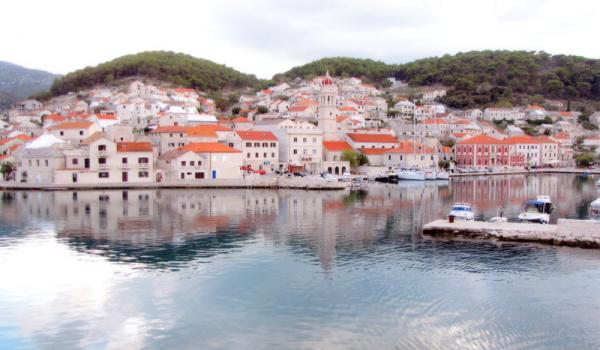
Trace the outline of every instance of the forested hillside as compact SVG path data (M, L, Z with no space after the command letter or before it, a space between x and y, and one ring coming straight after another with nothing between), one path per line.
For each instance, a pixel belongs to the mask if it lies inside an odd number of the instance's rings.
M187 54L161 51L153 51L123 56L94 67L89 67L70 73L55 81L51 88L51 92L54 96L93 87L98 84L107 84L119 79L135 76L141 76L158 79L166 82L170 82L183 87L190 87L205 91L214 91L228 88L255 87L259 80L253 75L244 74L224 65L218 64L208 60L196 58Z
M440 84L453 87L444 101L455 107L468 107L505 102L514 102L524 97L540 95L548 98L600 100L600 60L583 58L575 56L551 55L541 52L509 51L473 51L454 55L423 59L401 65L395 73L396 78L408 81L413 86Z
M345 77L358 77L368 82L381 83L394 74L397 67L396 65L390 65L380 61L376 61L369 59L362 59L343 57L332 57L317 60L291 69L286 72L278 74L273 77L273 81L281 81L294 79L299 77L305 79L309 79L323 74L328 70L331 76Z

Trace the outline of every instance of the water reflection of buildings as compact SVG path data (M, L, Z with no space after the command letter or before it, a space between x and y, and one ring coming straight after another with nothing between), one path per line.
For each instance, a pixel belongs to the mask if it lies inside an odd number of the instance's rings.
M488 217L495 215L498 205L505 206L507 214L517 213L521 208L523 201L537 194L549 194L559 206L560 216L573 215L577 205L587 193L589 184L579 186L571 176L498 176L460 179L444 185L430 183L374 184L365 192L315 192L295 190L157 190L50 192L5 192L1 204L0 220L4 223L38 221L46 221L54 224L58 237L75 249L99 252L115 260L141 261L152 267L230 252L248 240L264 240L316 259L325 270L332 268L341 256L372 248L384 242L416 245L421 242L420 229L425 222L445 216L450 206L457 201L472 202L476 209Z

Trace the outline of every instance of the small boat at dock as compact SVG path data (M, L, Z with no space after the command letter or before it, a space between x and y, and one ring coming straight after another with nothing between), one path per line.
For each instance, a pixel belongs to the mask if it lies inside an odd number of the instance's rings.
M534 200L527 201L525 205L525 211L519 214L518 219L522 222L528 222L546 224L550 223L550 215L554 208L549 196L543 195L538 195L536 199Z
M470 204L466 203L455 203L452 208L449 214L449 217L454 217L455 219L469 221L473 221L475 217Z

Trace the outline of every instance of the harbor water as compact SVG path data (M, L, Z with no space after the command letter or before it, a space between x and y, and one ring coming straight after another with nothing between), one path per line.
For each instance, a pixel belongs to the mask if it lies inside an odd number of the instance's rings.
M532 244L439 239L421 236L422 224L445 217L454 202L470 202L478 216L485 219L499 214L515 219L526 201L539 194L550 195L556 208L551 217L587 218L589 203L599 196L592 179L584 180L574 175L471 176L444 182L402 182L398 184L370 184L362 191L236 190L228 189L69 191L0 191L0 349L600 349L600 251Z

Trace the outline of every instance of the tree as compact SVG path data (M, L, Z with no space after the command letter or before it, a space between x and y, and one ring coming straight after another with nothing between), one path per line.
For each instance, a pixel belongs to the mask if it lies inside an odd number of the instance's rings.
M235 106L237 107L233 107L232 110L232 114L234 115L238 115L240 113L241 109L242 108Z
M10 162L2 162L0 166L0 172L2 175L4 180L8 180L11 179L14 174L16 170L14 163Z
M596 159L596 158L593 153L586 152L586 153L581 154L576 157L576 162L577 166L582 167L588 167L593 164Z
M347 150L342 152L341 159L343 161L348 161L352 167L354 167L369 164L368 158L363 154L353 150Z
M265 106L258 106L257 110L257 114L264 114L269 112L269 109Z
M447 170L450 168L451 162L448 160L443 160L443 159L438 161L438 167L442 169Z

